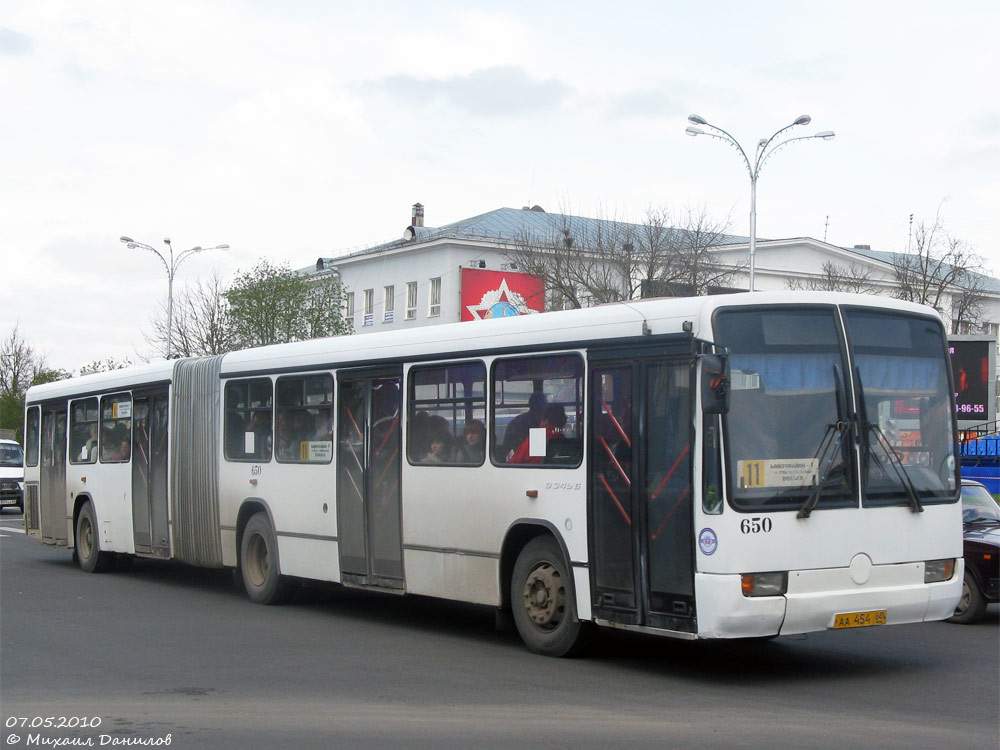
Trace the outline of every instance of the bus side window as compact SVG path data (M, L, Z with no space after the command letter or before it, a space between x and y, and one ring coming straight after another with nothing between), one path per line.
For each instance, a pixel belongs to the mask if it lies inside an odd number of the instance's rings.
M29 467L33 467L38 465L39 455L40 411L38 407L30 407L27 412L27 417L25 437L25 464Z
M494 464L528 466L536 465L578 467L582 459L583 399L583 361L578 355L556 355L500 360L493 366L492 455Z
M329 463L332 459L333 431L333 379L328 373L290 378L278 378L275 403L276 413L275 452L278 462L307 463Z
M231 381L226 384L224 425L225 437L224 451L226 460L269 462L272 454L272 382L268 377L248 380Z
M125 462L129 460L131 451L131 412L132 400L130 394L118 394L102 397L101 402L100 437L100 462Z
M485 461L485 398L486 370L482 362L464 362L440 366L415 368L410 371L409 380L407 454L411 463L425 465L452 465L479 466Z
M71 406L70 413L70 448L69 459L71 463L93 463L97 461L98 441L98 399L95 397L74 401Z

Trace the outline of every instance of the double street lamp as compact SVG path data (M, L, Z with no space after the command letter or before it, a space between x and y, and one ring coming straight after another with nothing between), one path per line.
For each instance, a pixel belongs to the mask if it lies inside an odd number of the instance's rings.
M166 360L172 358L172 316L173 300L172 291L175 274L182 262L192 255L209 250L229 250L229 244L223 244L207 248L196 246L180 252L175 257L170 238L164 238L163 242L168 246L168 257L152 246L136 241L123 235L120 239L130 249L140 248L151 252L159 258L167 271L168 281L168 301L167 344Z
M762 166L773 153L784 146L796 141L815 139L830 140L835 137L834 131L822 131L813 135L789 138L784 140L778 140L781 135L795 126L806 125L812 121L810 115L801 115L790 124L780 129L768 138L762 138L757 143L753 160L749 158L746 152L736 139L726 131L708 122L701 116L693 114L687 118L693 125L687 127L685 132L690 136L705 135L725 142L735 147L739 152L749 173L751 186L749 260L749 290L755 291L756 209L756 187ZM696 126L704 126L708 131Z

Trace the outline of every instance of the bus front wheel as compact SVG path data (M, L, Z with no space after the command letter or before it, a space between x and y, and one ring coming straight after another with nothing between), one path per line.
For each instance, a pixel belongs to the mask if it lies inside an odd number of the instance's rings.
M95 512L91 503L87 501L81 509L77 519L75 540L77 561L82 571L89 573L100 573L108 571L113 566L114 558L110 553L101 551Z
M529 650L542 655L558 657L571 655L583 646L587 629L575 616L575 600L572 581L569 569L555 540L548 536L540 536L531 540L520 553L515 564L511 584L511 601L513 617L519 634Z
M252 516L246 526L242 537L240 567L244 586L248 596L253 602L261 604L277 604L283 601L287 592L287 581L281 576L279 564L276 536L266 513L259 512Z

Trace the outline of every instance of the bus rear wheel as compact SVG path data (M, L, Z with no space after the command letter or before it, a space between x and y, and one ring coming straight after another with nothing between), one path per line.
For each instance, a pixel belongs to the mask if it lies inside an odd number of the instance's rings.
M100 573L108 571L114 563L114 558L110 553L101 551L95 512L91 503L87 501L81 509L77 519L75 539L77 561L82 571L89 573Z
M557 657L568 656L578 651L584 644L587 628L575 617L575 600L569 568L555 540L548 536L540 536L533 539L524 547L516 561L511 582L511 601L513 617L519 634L529 650L542 655Z
M286 598L288 587L287 580L281 576L280 570L276 537L266 513L259 512L251 517L244 530L241 546L240 568L245 589L251 601L261 604L279 604Z

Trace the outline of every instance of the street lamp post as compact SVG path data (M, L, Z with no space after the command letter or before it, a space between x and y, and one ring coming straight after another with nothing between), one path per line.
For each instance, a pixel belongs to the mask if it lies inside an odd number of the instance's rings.
M810 124L812 118L808 115L801 115L792 123L780 129L768 138L759 140L755 150L755 156L752 162L739 142L730 134L724 130L707 122L703 117L693 114L687 118L693 125L687 127L685 132L690 136L706 135L734 146L739 152L749 173L751 188L749 256L749 290L755 291L756 209L756 186L763 165L770 156L779 149L795 141L814 139L832 140L836 134L832 131L822 131L813 135L790 138L777 142L778 137L795 126ZM708 127L712 132L704 130L696 125Z
M163 240L169 251L169 260L157 249L149 245L134 240L123 235L120 239L129 249L140 248L151 252L157 256L164 265L168 278L168 309L167 346L166 359L172 359L172 316L173 298L172 291L175 274L182 262L192 255L209 250L229 250L229 244L223 244L207 248L196 246L180 252L175 257L173 248L169 237Z

